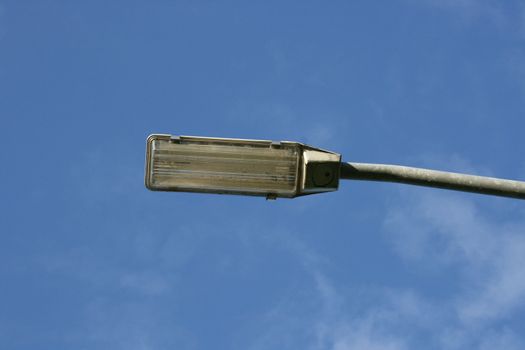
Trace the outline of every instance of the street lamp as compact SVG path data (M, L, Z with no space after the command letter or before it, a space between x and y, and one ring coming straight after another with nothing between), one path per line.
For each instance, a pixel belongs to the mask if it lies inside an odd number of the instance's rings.
M301 143L286 141L278 142L259 140L216 138L155 134L149 136L147 140L145 185L149 190L249 195L254 196L263 196L268 199L287 198L338 190L339 179L363 180L393 182L525 199L525 182L415 168L393 165L357 163L343 163L339 154L309 146Z

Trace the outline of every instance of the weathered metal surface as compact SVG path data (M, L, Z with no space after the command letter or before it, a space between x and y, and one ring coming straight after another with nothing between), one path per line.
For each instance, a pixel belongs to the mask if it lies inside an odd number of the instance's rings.
M418 168L394 165L379 164L357 163L341 163L341 179L345 179L375 181L390 182L454 190L521 199L525 199L525 182L519 181L496 178L471 175Z

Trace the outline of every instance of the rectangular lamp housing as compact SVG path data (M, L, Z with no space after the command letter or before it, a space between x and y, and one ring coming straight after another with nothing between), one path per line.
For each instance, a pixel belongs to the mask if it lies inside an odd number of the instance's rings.
M319 182L312 181L313 177L306 176L307 165L303 156L306 150L312 152L312 148L296 142L274 142L270 141L182 136L175 137L164 134L154 134L147 138L145 185L148 189L158 191L174 191L263 196L273 199L278 197L291 198L300 195L335 190L330 188L334 183L329 184L320 190L314 188ZM324 177L327 171L325 165L320 176ZM333 177L339 178L338 168Z

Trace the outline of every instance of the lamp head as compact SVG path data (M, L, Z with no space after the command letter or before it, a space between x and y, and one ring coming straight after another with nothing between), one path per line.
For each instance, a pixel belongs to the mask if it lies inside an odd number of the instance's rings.
M152 134L147 139L145 184L148 189L158 191L170 191L193 192L263 196L269 199L294 197L338 190L341 156L335 153L319 149L296 142L283 141L279 142L259 140L216 138L185 136L173 136L165 134Z

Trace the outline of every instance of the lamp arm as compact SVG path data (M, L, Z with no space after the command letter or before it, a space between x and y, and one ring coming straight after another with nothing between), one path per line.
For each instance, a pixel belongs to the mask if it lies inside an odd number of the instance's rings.
M391 182L453 190L521 199L525 199L525 182L519 181L471 175L457 173L394 165L361 163L355 163L341 163L340 179Z

